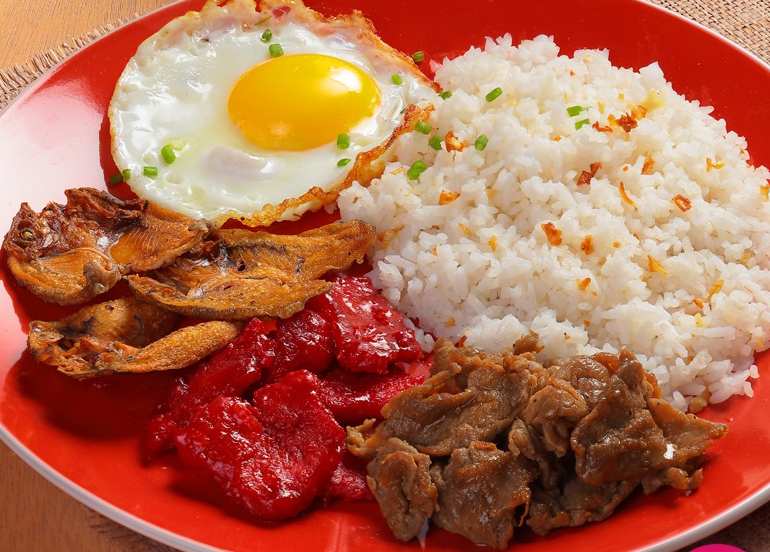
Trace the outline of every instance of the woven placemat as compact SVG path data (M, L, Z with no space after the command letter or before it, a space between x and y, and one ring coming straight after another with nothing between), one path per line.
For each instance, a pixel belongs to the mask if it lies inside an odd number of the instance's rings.
M748 49L766 61L770 63L770 0L651 0L656 3L706 26ZM71 40L51 50L35 56L27 62L7 69L0 69L0 111L21 91L44 73L86 45L134 18L130 18L104 25L80 37ZM770 552L770 505L767 505L748 517L698 544L717 543L727 543L740 547L748 552ZM113 541L123 550L134 552L163 552L172 550L143 537L83 507L89 517L91 528Z

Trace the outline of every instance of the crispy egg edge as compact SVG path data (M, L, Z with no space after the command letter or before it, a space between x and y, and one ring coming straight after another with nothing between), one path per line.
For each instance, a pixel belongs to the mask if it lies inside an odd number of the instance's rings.
M308 7L300 0L230 0L223 2L208 0L200 11L191 11L170 21L154 34L141 43L137 50L154 42L161 48L173 42L182 34L191 35L205 24L212 22L227 25L234 20L244 25L257 26L272 18L294 21L304 25L321 35L355 33L353 40L371 47L377 57L394 62L404 71L411 74L424 85L438 92L440 87L422 73L410 56L390 46L379 37L373 23L357 9L349 14L327 17ZM384 142L367 151L358 154L354 163L344 179L329 190L314 186L300 196L287 199L277 205L267 204L258 211L248 216L232 211L209 222L215 227L223 225L227 220L234 219L249 226L267 226L280 220L295 220L305 212L317 210L336 201L341 191L351 186L355 180L366 186L384 170L385 162L382 158L398 137L413 130L417 122L427 120L434 106L411 104L404 111L403 121ZM117 87L122 77L122 73L115 85L108 109L112 160L117 159L116 124L118 109L115 103ZM291 217L286 217L287 212L291 212Z

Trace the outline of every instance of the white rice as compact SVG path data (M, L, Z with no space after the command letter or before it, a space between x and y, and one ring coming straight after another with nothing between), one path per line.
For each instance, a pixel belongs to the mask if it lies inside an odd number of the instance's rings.
M416 132L402 138L394 149L397 160L367 189L356 184L341 195L338 206L344 219L360 218L376 226L381 238L374 253L373 279L389 299L428 332L492 351L504 348L531 329L540 334L545 361L563 356L631 348L659 381L666 397L684 410L693 396L708 397L713 404L736 394L752 395L750 380L759 376L752 355L767 348L770 335L770 203L766 198L769 170L749 165L746 141L708 114L713 110L676 94L655 62L637 72L612 66L607 51L585 50L559 57L557 44L543 35L514 47L508 34L437 67L436 81L454 94L447 100L437 99L431 124L441 137L449 130L470 146L461 152L433 151L426 135ZM588 124L576 131L575 123L584 119L606 125L610 114L617 118L641 103L650 109L633 131L600 132ZM578 175L596 161L603 164L589 185L577 186ZM409 180L406 169L420 158L430 167L416 180ZM551 223L561 232L562 244L551 245L541 225ZM472 146L481 133L490 139L481 153ZM440 205L441 192L459 192L457 200ZM486 93L499 86L504 94L492 102L485 101ZM679 194L692 203L684 212L672 200ZM641 174L646 155L654 161L654 173ZM593 250L589 255L580 248L586 236L591 235ZM587 110L571 118L567 106L587 106ZM427 349L434 338L419 332ZM620 182L633 205L621 198ZM650 270L656 260L665 272Z

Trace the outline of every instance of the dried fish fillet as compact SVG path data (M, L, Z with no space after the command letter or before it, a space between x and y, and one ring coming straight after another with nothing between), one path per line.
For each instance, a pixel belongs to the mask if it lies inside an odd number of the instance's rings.
M9 267L17 282L45 301L66 305L82 303L110 289L126 274L160 268L200 243L209 230L207 224L152 205L142 200L122 200L89 187L66 190L67 204L50 203L38 214L27 204L22 204L3 243Z
M135 275L128 277L129 285L133 293L144 300L151 302L177 313L209 320L241 320L261 316L288 318L303 308L306 301L330 289L331 283L320 280L287 279L283 281L270 277L262 277L218 276L202 282L186 294L174 285L164 284L149 277Z
M373 227L359 221L349 221L330 224L298 235L281 235L243 230L220 230L208 241L164 268L147 275L132 275L127 278L132 292L140 298L181 314L207 319L230 320L264 316L286 318L302 309L307 300L328 290L331 284L319 278L329 271L346 269L353 264L362 262L375 237Z
M174 330L179 319L177 315L152 304L128 297L84 307L71 316L55 322L32 321L28 341L29 350L38 361L57 367L59 371L76 378L84 378L116 372L144 372L177 369L187 367L223 346L236 337L240 326L231 322L211 321Z

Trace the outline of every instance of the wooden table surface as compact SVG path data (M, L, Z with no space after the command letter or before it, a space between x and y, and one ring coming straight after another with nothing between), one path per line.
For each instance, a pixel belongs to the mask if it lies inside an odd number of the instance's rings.
M127 531L118 530L114 524L92 512L47 482L0 443L0 550L10 552L47 552L51 551L106 552L143 552L165 548L149 545L148 541ZM171 0L88 0L81 2L58 0L0 0L0 69L27 61L34 55L45 51L86 33L104 24L114 22L168 3ZM731 535L739 526L726 533L722 541L743 544L741 536ZM740 533L750 531L750 527L740 527ZM740 525L750 524L752 520L748 519Z

